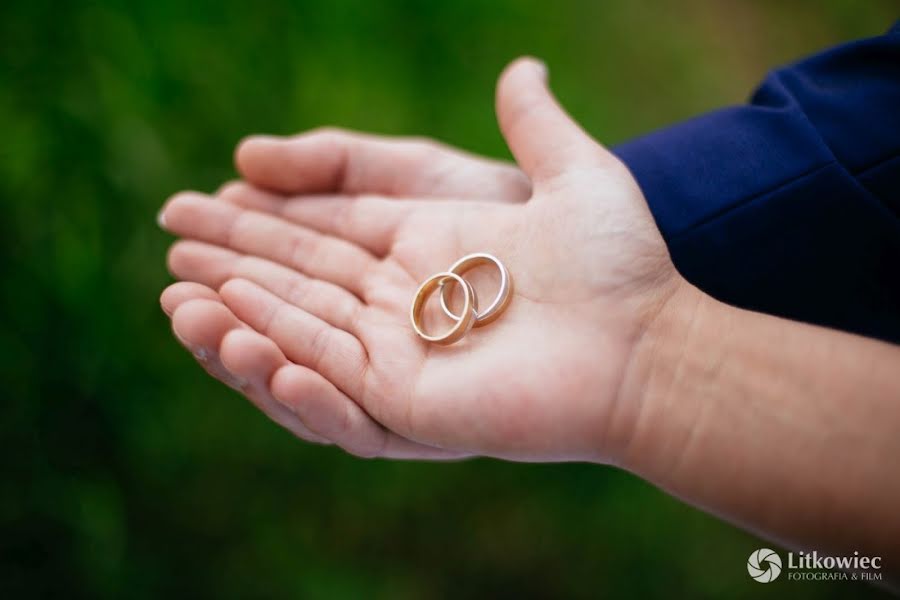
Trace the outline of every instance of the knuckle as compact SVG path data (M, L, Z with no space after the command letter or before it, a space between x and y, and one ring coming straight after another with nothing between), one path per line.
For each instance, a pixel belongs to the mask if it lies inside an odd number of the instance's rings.
M312 367L318 371L328 353L331 342L330 330L326 327L320 327L315 331L310 340L310 360Z
M304 265L314 264L317 259L317 254L320 250L321 244L315 236L309 235L302 232L296 232L290 237L288 253L289 263L302 270Z
M287 301L299 307L303 308L307 301L310 294L310 282L301 276L297 276L289 286L286 296Z
M299 135L306 137L325 137L332 138L345 136L348 132L340 127L329 125L325 125L310 130Z
M335 231L342 235L349 231L352 231L354 223L362 197L349 198L346 202L341 203L340 207L335 210L333 217L332 226Z

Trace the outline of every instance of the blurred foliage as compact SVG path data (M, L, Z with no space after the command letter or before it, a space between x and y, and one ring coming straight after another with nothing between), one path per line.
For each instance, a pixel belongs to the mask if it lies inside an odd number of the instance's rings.
M523 52L540 56L550 64L554 88L570 111L596 136L609 144L720 105L742 101L769 67L832 43L882 32L896 16L892 2L699 2L373 1L267 2L144 0L97 2L33 0L0 6L0 167L3 324L0 329L4 389L0 425L3 443L0 503L0 597L375 597L402 598L478 596L561 597L696 595L830 597L873 590L781 581L764 588L748 579L744 561L761 542L615 469L588 465L520 465L488 460L434 464L358 460L331 449L300 444L200 370L172 339L156 297L169 280L163 264L168 238L155 227L155 214L165 197L181 188L211 189L234 175L230 158L235 141L249 132L290 133L327 123L391 134L429 135L486 155L508 156L494 122L492 87L503 64Z

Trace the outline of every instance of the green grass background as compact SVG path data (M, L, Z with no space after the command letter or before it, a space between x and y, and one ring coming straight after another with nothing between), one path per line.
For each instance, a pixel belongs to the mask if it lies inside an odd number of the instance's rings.
M745 560L761 541L679 502L624 472L592 465L519 465L483 459L454 464L366 461L298 442L261 416L236 394L207 377L173 339L156 299L168 281L163 258L170 239L156 228L154 215L166 196L182 188L210 190L234 175L230 154L239 137L252 132L289 133L328 124L392 134L428 135L491 156L508 157L493 116L493 82L506 61L526 52L549 63L553 87L574 116L599 139L611 144L709 109L742 101L769 68L827 45L885 31L897 14L896 3L847 0L784 2L524 1L520 0L255 2L162 0L86 2L5 1L0 8L0 152L3 399L0 403L0 597L372 598L669 596L826 597L873 592L867 588L783 581L763 587L747 578Z

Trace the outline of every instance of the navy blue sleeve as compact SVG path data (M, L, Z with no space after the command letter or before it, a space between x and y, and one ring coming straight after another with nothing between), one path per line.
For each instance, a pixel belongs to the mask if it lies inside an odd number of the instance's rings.
M613 149L628 166L642 188L678 269L688 280L723 301L751 309L900 342L900 22L886 35L841 45L770 73L746 105L723 109L650 134Z

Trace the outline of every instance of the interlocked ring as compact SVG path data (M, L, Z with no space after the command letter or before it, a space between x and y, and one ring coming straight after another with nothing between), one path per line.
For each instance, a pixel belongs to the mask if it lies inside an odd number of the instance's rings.
M451 272L444 272L433 275L420 285L414 297L410 313L411 322L416 333L424 340L441 345L449 345L461 339L472 327L475 321L476 309L477 302L474 290L470 284L459 275ZM464 302L462 316L454 316L455 322L454 326L443 335L434 336L426 334L420 322L423 310L427 300L435 290L442 286L447 280L452 280L460 285L464 291Z
M481 312L476 312L474 327L481 327L490 323L497 319L509 303L512 293L512 279L504 264L497 258L490 254L484 253L475 253L463 257L454 263L447 272L461 276L473 268L486 264L494 264L500 272L500 284L498 292L494 300ZM456 315L449 309L446 298L448 286L441 285L440 301L443 311L452 318L457 320L461 317Z

